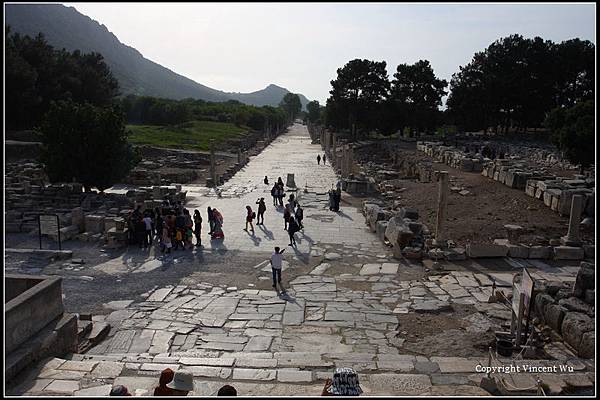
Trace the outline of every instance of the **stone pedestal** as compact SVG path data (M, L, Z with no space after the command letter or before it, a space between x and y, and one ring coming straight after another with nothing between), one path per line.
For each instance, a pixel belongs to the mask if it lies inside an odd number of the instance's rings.
M72 209L71 213L72 225L76 225L79 229L79 232L84 232L85 230L85 220L83 210L80 206L76 208Z
M504 227L507 231L507 237L510 244L517 244L520 242L520 238L524 230L521 226L507 224L509 225L504 225Z
M435 245L444 247L445 241L444 228L444 224L446 217L447 206L448 184L448 171L438 171L437 175L438 181L438 209L436 223L435 238L434 243Z
M296 186L294 178L294 174L287 174L287 178L286 185L287 187L296 188Z
M581 214L583 209L583 203L584 197L581 195L573 195L572 197L571 208L568 231L567 235L561 238L562 244L566 246L577 246L581 245L579 234L579 227L581 218Z

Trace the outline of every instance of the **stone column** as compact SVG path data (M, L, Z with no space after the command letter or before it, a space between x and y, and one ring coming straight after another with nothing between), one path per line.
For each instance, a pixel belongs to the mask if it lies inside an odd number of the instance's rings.
M331 133L327 131L325 133L325 153L328 154L330 153L330 145Z
M584 196L580 195L573 195L572 200L569 223L567 235L561 238L562 244L568 246L578 246L582 244L579 237L579 228L583 206L583 202Z
M348 162L347 164L348 156L348 145L344 145L342 149L342 156L341 169L341 173L343 178L346 178L348 174Z
M349 145L348 148L348 175L350 175L354 173L354 147L353 145Z
M241 149L238 149L237 156L237 161L240 166L243 166L242 159L242 153Z
M448 171L437 171L438 185L438 209L436 222L435 241L434 243L439 246L443 246L445 242L444 233L444 224L446 217L447 200L448 190Z
M216 188L217 185L216 172L216 160L214 144L214 139L210 139L210 177L212 178L213 184Z
M331 165L335 165L336 155L336 134L334 133L332 133L332 150L330 162Z
M85 230L85 219L83 210L81 207L77 207L71 210L72 225L78 226L79 232L84 232Z

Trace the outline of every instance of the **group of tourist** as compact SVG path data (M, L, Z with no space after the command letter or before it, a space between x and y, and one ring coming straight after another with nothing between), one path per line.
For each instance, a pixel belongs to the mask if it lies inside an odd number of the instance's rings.
M194 210L193 216L180 202L174 204L168 200L164 200L162 206L147 210L142 212L142 206L138 205L135 210L130 213L127 219L130 244L137 245L143 249L148 249L156 239L163 254L179 249L184 250L202 246L202 227L203 219L198 209ZM224 237L222 228L223 222L223 216L217 209L208 207L207 212L211 239L220 239ZM192 242L195 236L196 244Z
M159 380L159 385L154 389L153 396L186 396L194 389L193 380L193 375L188 372L174 372L171 368L167 368L161 372ZM117 385L112 388L109 396L133 396L126 387L122 385ZM232 385L224 385L218 391L217 396L237 396L237 391Z
M320 153L318 156L317 154L317 161L319 166L322 158L323 163L324 166L326 163L326 154L322 154L324 155L321 157Z
M351 368L341 367L334 370L333 379L327 379L321 394L321 396L359 396L364 392L360 386L358 375L355 370ZM159 384L155 389L153 393L154 396L186 396L194 390L193 376L190 372L180 371L174 371L169 368L167 368L160 373ZM111 389L110 396L133 396L124 385L116 385ZM237 396L237 391L232 385L224 385L217 391L217 396Z
M287 230L290 240L289 246L296 246L295 233L304 229L303 220L303 210L302 208L295 198L294 194L290 194L288 201L285 206L283 214L284 222L284 230Z
M273 198L273 205L276 206L283 206L283 200L285 196L285 191L283 182L281 177L279 177L277 182L275 183L271 189L271 195ZM267 177L265 177L265 182L268 182Z

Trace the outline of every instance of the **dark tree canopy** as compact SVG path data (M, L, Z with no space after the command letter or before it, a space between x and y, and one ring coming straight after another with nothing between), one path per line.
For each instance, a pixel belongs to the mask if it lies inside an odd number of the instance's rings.
M400 127L404 126L408 126L419 131L424 129L431 130L435 128L436 116L439 112L439 108L442 104L442 97L448 93L444 90L447 86L447 82L436 77L428 60L421 60L412 65L404 64L398 65L397 70L391 83L391 91L389 99L393 105L392 109L398 115L400 115L404 124L400 123Z
M593 164L595 157L595 104L593 100L581 102L570 108L557 108L551 111L545 121L545 125L550 129L552 141L571 163L578 165L583 169Z
M314 100L314 101L309 102L306 107L307 109L307 118L311 123L315 123L320 120L321 112L321 107L318 101Z
M128 144L123 115L119 108L115 106L99 107L88 103L78 104L69 100L53 103L44 118L40 128L43 144L42 159L51 182L70 181L75 180L82 183L87 190L95 187L102 191L116 183L127 174L132 167L133 157L131 148Z
M337 78L331 81L332 89L326 105L327 110L328 122L339 128L351 128L354 123L360 128L371 129L375 127L377 120L379 106L388 95L390 86L386 69L386 61L377 62L364 59L353 59L343 67L337 70Z
M512 35L495 41L483 51L475 54L472 61L453 75L450 85L451 92L447 104L450 113L463 129L472 130L485 129L489 127L503 128L505 132L510 128L523 130L541 126L548 112L555 107L569 107L581 101L593 98L594 83L595 47L592 42L575 39L556 44L538 37L526 39L519 35Z
M56 50L46 42L42 33L34 38L11 33L7 27L5 54L6 86L5 90L6 102L6 124L9 129L26 129L35 127L49 108L52 101L69 100L76 102L87 102L97 105L109 105L118 94L118 84L100 54L96 53L83 54L77 50L72 53L65 50Z
M301 105L300 97L296 94L290 93L286 93L280 103L280 107L284 109L288 116L290 120L294 120L300 112L302 108L302 103Z

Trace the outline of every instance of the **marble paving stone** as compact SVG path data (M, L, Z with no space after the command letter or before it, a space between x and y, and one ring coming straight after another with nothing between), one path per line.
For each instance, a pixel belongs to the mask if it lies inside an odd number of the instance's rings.
M95 378L109 378L113 379L120 375L121 371L123 370L124 364L119 362L102 361L92 370L91 376Z
M235 367L258 368L275 368L278 362L277 359L271 358L237 358L235 362Z
M270 336L255 336L251 337L243 351L264 351L268 350L271 344L273 338Z
M181 370L191 372L193 376L197 376L213 378L227 379L231 374L231 368L227 368L208 366L199 366L193 365L195 366L186 366L181 368Z
M203 366L214 366L229 367L233 366L234 362L235 362L235 358L231 357L232 358L213 358L209 357L201 358L187 357L183 357L179 359L179 363L188 366L196 366L194 365Z
M69 360L64 363L57 368L63 370L90 372L99 363L95 361L73 361Z
M79 390L79 381L63 380L57 379L44 388L44 392L71 393Z
M100 396L104 397L105 396L109 396L112 386L111 384L107 384L109 385L104 385L96 386L75 391L73 394L75 396Z
M298 383L301 382L312 382L312 371L303 371L281 370L277 370L277 381L282 382Z
M275 379L277 371L270 369L252 369L238 368L234 368L232 380L251 380L270 381Z
M164 300L171 291L173 289L172 288L168 288L164 288L158 289L152 293L150 297L146 300L149 301L156 301L160 302Z

